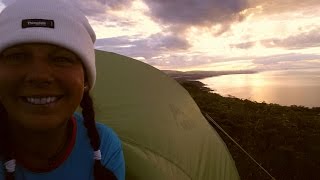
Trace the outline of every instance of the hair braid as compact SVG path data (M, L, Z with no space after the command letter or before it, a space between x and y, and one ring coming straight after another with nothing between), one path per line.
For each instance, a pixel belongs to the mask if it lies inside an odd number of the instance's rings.
M2 161L3 159L3 163L9 160L13 159L12 151L9 134L8 115L2 103L0 103L0 125L1 123L0 130L0 156ZM14 180L14 172L7 172L5 169L5 179L8 180Z
M95 119L95 115L94 111L92 98L90 97L89 92L85 91L81 102L80 105L82 109L82 113L84 120L84 124L87 129L89 138L90 138L90 142L94 150L95 151L99 151L100 145L100 138L98 132L96 128ZM117 180L116 176L109 170L102 165L100 160L95 160L94 167L94 174L95 180Z

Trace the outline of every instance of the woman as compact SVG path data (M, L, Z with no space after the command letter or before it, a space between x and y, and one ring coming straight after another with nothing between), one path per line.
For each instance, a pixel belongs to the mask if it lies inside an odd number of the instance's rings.
M96 75L94 47L95 34L85 16L78 10L71 5L58 0L18 0L2 11L0 17L0 128L0 180L9 179L55 180L60 179L95 180L116 179L123 180L125 175L124 168L124 159L120 140L110 128L95 122L93 104L89 92L94 87ZM82 115L74 112L80 104L82 111Z

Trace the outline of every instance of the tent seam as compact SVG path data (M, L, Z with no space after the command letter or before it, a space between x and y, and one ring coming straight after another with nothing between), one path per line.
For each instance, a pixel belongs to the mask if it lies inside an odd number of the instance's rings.
M180 170L186 175L188 176L190 180L194 180L193 179L190 175L191 174L186 173L186 171L176 163L174 162L162 155L157 152L154 151L146 147L142 146L141 146L137 143L133 141L128 140L122 137L120 137L121 141L126 143L137 147L140 147L146 150L155 154L169 162Z

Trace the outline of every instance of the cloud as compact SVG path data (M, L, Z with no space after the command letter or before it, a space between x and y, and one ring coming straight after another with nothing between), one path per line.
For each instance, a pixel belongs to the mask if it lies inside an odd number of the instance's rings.
M220 24L221 27L216 33L224 32L229 29L230 23L235 21L239 21L243 19L240 13L243 10L247 8L247 4L246 0L200 0L202 1L196 0L144 0L150 9L150 16L158 22L171 26L171 30L173 29L174 32L182 32L187 28L191 26L197 26L210 27L214 25Z
M320 1L318 0L272 0L267 0L269 1L263 0L248 0L248 2L251 8L252 7L261 6L262 8L261 14L273 14L287 12L292 12L305 9L311 9L309 8L320 6Z
M107 15L107 11L112 10L122 10L131 6L132 1L130 0L71 0L73 4L79 8L88 16L103 16L105 20L109 15L108 13ZM69 0L64 0L67 1L71 1Z
M256 58L252 61L255 65L257 70L271 70L292 69L311 69L316 67L320 67L320 55L308 54L290 53L292 54L284 54L265 57L258 57Z
M251 42L247 42L235 44L231 44L230 47L233 48L244 49L248 49L256 45L256 42L250 41Z
M107 8L107 5L103 4L102 4L101 0L61 0L67 2L75 6L83 11L86 15L91 16L99 14L104 13L106 8ZM16 1L20 1L18 0L1 0L4 5L7 6ZM24 0L20 0L22 1Z
M271 56L265 57L260 57L253 60L253 63L258 64L266 65L270 64L274 64L286 62L293 62L311 60L318 60L320 59L320 55L308 54L304 54L292 53L290 54L284 54Z
M262 45L267 48L282 48L292 50L296 50L309 48L316 47L320 47L320 28L316 28L308 32L303 32L299 34L290 36L282 39L280 38L275 38L265 39L258 41L249 41L241 43L235 44L231 44L230 47L233 48L244 49L248 49L254 46L258 43Z
M124 8L125 7L130 7L131 3L131 1L127 0L62 0L72 4L81 10L87 16L92 18L96 20L105 21L106 19L110 19L110 15L107 12L111 10L120 10Z
M179 44L181 39L177 38L177 43L172 43L173 45L163 46L168 42L172 42L172 35L166 36L162 34L157 34L141 40L139 36L125 36L113 38L101 39L97 40L96 47L100 49L114 52L135 58L139 57L143 57L141 60L160 69L183 69L211 67L213 69L218 68L222 69L233 66L231 68L240 67L258 70L258 71L265 70L297 69L320 67L320 55L292 53L261 57L246 56L238 57L234 57L230 58L221 56L211 56L200 53L185 51L185 43ZM175 51L171 51L171 49L178 49ZM247 47L252 44L248 43Z
M95 0L97 1L104 5L107 5L109 8L114 9L122 9L131 5L132 1L133 0ZM89 2L93 1L91 0L87 1Z
M97 49L99 49L114 52L134 58L138 58L144 62L162 69L202 68L210 65L213 68L219 65L215 63L224 63L230 67L230 63L235 62L240 63L233 66L240 67L242 62L248 62L242 66L252 69L259 70L269 70L288 69L307 68L320 67L320 55L310 54L291 53L261 57L246 56L227 58L229 57L210 56L205 54L187 51L189 44L183 38L170 35L159 33L146 38L142 38L139 36L124 36L97 40L96 45ZM254 45L256 42L248 42L246 43L235 44L234 47L243 48L248 48Z
M19 0L0 0L1 3L6 7L15 2Z
M132 1L130 0L61 0L72 4L83 11L87 16L91 16L102 15L106 16L106 14L105 14L107 10L120 10L131 6ZM13 2L18 0L1 0L4 5L7 6Z
M151 36L150 39L155 41L156 42L155 46L157 46L161 49L168 50L185 50L189 48L190 46L190 44L184 39L178 36L172 35L164 36L160 34L156 34Z
M305 32L297 35L286 37L288 38L280 39L276 38L263 40L262 39L261 44L268 48L273 47L280 47L288 49L301 49L313 47L320 47L320 28L316 29L315 29L309 32Z
M16 0L1 0L2 3L6 6L7 6Z
M113 11L121 11L131 7L132 1L130 0L60 0L71 4L79 9L87 16L89 20L92 25L102 25L106 27L132 27L135 23L128 20L129 19L120 18L115 15L111 13L108 12ZM18 1L16 0L0 0L6 6L7 6L13 2Z
M199 54L192 54L184 53L182 54L164 54L157 57L152 58L146 61L148 64L152 65L161 69L201 69L205 68L212 67L212 69L219 68L217 67L226 62L243 62L242 60L238 61L240 60L232 58L227 58L215 56L210 56Z
M316 67L320 67L320 55L304 54L293 53L291 54L287 54L277 55L262 57L252 57L248 56L227 58L228 57L208 56L204 56L200 54L192 55L194 54L178 55L172 55L165 57L161 56L150 60L146 63L162 68L160 69L172 69L195 68L201 68L225 70L254 70L258 71L271 70L296 69L312 69Z
M180 51L188 49L190 45L186 40L178 36L171 35L171 34L167 35L165 34L159 33L150 36L146 38L142 38L138 36L125 36L109 38L102 39L98 39L95 45L98 49L115 52L120 54L125 55L132 57L143 57L146 59L150 59L161 54L165 52L172 51Z

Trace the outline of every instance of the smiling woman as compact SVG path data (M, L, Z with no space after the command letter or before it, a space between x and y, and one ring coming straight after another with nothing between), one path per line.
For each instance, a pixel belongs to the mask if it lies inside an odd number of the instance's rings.
M17 1L6 8L0 15L0 133L0 180L17 179L76 179L81 180L124 179L124 159L120 140L111 128L95 122L95 115L90 92L94 87L96 76L94 44L96 36L85 16L72 6L59 0L26 0ZM75 112L79 105L82 109L82 115Z
M63 48L47 44L23 44L5 49L0 56L0 82L1 88L0 92L1 98L1 103L5 106L10 118L14 120L13 124L19 124L25 128L44 131L57 127L62 126L79 105L83 94L85 85L84 72L81 62L74 53Z

